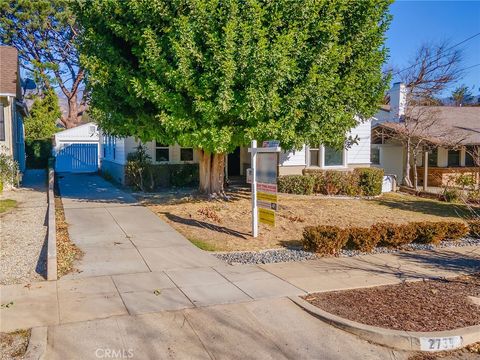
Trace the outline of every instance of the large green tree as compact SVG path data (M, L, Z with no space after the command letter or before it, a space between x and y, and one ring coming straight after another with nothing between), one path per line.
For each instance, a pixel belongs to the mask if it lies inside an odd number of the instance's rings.
M83 90L84 71L79 65L76 43L78 32L75 15L72 9L73 2L69 0L0 0L0 44L10 45L17 48L22 67L35 77L38 87L45 92L58 88L60 93L65 97L67 106L66 114L61 116L60 120L66 128L76 127L82 119L80 115L85 108L86 94Z
M121 136L135 136L142 140L155 139L163 143L176 143L198 149L200 161L200 190L209 193L222 191L224 155L238 146L248 144L251 139L278 139L285 150L299 147L304 143L322 143L340 147L344 144L346 134L356 123L355 116L366 117L373 115L386 87L380 68L388 55L384 46L385 34L390 18L388 12L389 0L335 1L277 0L94 0L80 3L77 15L82 28L81 60L86 70L88 84L92 92L91 104L92 114L106 132Z

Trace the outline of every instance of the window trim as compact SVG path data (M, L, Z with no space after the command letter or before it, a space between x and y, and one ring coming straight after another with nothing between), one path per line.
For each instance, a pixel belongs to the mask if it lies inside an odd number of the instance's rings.
M166 164L164 163L169 163L171 158L170 146L168 145L162 144L158 144L157 141L154 141L155 149L155 162L157 163ZM168 153L168 159L166 160L157 160L157 150L159 149L163 149L163 150L167 149Z
M325 165L325 151L326 145L319 145L318 147L314 147L306 146L306 167L309 168L314 167L324 169L330 169L347 168L348 161L347 160L347 151L344 147L341 151L342 155L342 163L339 165ZM317 165L311 164L311 160L310 151L318 151L318 156L319 162Z

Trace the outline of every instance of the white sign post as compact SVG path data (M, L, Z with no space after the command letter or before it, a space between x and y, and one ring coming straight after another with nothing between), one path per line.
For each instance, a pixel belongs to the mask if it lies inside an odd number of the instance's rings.
M263 197L261 200L262 213L264 218L259 219L270 225L274 225L274 215L273 211L277 209L276 205L276 188L277 158L275 155L275 161L271 161L272 159L266 158L261 163L260 169L257 168L257 153L268 153L263 155L272 155L272 153L277 153L281 151L277 141L270 141L262 143L265 147L257 148L257 140L252 140L250 149L248 150L251 154L251 176L252 206L252 237L258 237L259 208L258 195L257 191L258 171L261 171L260 177L267 180L260 180L266 183L261 183L262 189L261 189ZM268 194L270 190L269 187L274 187L275 193L273 196ZM267 202L271 209L265 209L265 205ZM275 206L270 205L274 203Z

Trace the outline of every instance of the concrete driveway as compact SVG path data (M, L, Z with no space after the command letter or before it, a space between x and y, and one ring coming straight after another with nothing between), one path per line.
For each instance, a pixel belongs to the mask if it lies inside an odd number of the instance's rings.
M59 185L71 240L84 251L84 257L76 266L80 273L71 274L66 278L80 278L104 275L126 274L221 265L220 261L195 247L181 235L145 207L139 205L131 195L117 188L97 175L83 174L59 174Z

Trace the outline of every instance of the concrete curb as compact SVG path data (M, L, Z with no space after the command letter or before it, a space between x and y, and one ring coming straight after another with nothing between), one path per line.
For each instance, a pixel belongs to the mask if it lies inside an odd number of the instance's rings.
M480 325L446 331L430 332L410 332L398 330L387 329L363 324L342 318L327 312L298 297L289 297L291 301L312 315L330 324L343 330L354 334L366 340L385 346L400 350L433 352L457 349L479 341L480 341Z
M55 206L54 189L54 169L50 167L48 170L48 227L47 250L47 280L57 280L57 258L56 235Z
M47 327L36 327L32 328L29 343L24 358L26 360L41 360L46 359L47 343L47 333L48 335Z

